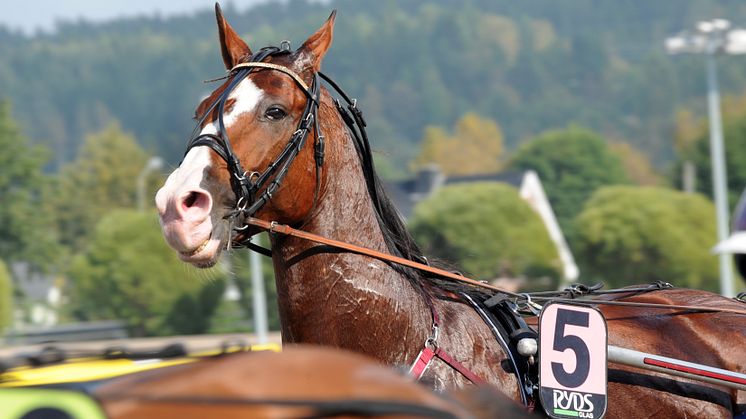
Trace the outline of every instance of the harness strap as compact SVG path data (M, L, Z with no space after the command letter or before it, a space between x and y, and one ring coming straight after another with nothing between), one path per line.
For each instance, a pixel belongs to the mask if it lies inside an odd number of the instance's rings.
M484 384L487 382L474 373L438 346L440 318L438 312L435 307L429 287L425 289L424 298L426 304L430 310L432 318L432 326L431 335L426 339L424 347L420 352L411 367L409 372L416 380L420 379L435 356L460 373L474 384Z
M435 350L435 355L440 359L463 375L465 377L475 384L486 384L485 380L478 376L458 361L440 348L438 346Z
M534 404L533 385L539 381L535 375L530 373L527 360L517 352L516 345L517 340L513 339L513 333L517 332L523 327L528 327L519 315L503 301L497 311L500 315L500 318L496 319L492 316L498 317L493 313L491 317L485 309L466 293L462 292L460 295L477 313L492 331L494 337L504 352L517 380L522 403L530 408ZM506 313L511 319L505 319Z
M426 344L410 368L409 373L414 379L419 380L430 365L432 361L436 357L457 371L474 384L479 385L488 383L454 358L441 348L436 346L434 349Z
M603 305L622 306L648 308L654 309L677 310L682 310L698 312L716 312L742 315L746 315L746 310L741 310L729 308L717 308L698 305L679 305L637 302L621 301L595 300L585 300L562 298L540 297L534 297L534 300L543 301L564 302L574 304L597 305Z
M626 287L618 289L602 290L604 283L600 282L591 286L579 283L571 284L563 290L559 291L541 291L528 293L532 298L541 297L561 297L574 298L589 295L622 294L627 294L647 292L664 289L675 288L671 283L658 280L648 285L636 287L637 286Z
M415 380L419 380L429 366L432 360L435 355L435 352L429 346L425 346L420 352L408 372Z
M272 253L271 249L268 249L264 247L254 243L248 239L240 244L244 246L250 250L251 250L267 257L272 257Z

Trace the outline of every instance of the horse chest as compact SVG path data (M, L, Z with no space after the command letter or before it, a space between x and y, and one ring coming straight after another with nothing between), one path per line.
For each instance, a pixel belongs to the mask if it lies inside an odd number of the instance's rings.
M426 308L416 295L408 289L391 284L387 267L379 262L368 262L362 270L347 263L338 261L333 263L322 264L285 271L285 275L277 278L278 291L283 337L287 342L324 344L362 352L390 363L403 363L422 341L429 327ZM358 258L354 254L345 257Z

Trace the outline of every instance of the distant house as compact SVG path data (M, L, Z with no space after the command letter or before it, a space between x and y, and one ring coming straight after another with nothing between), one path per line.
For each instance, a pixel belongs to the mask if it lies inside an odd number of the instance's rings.
M538 175L534 171L518 172L509 172L498 174L455 176L445 176L436 165L424 167L413 179L386 183L385 187L387 192L405 219L409 218L415 205L430 196L443 186L466 183L481 182L498 182L510 184L518 189L521 196L540 217L544 224L551 239L556 246L563 269L563 278L565 283L575 282L579 276L579 270L545 193Z
M118 320L112 320L59 324L58 310L64 302L62 291L62 280L49 275L40 274L31 269L28 263L17 262L10 265L17 293L13 323L13 328L7 332L0 343L12 345L52 342L75 342L85 340L118 339L127 338L128 334L125 323Z
M27 263L17 262L10 265L11 272L20 295L16 305L17 309L14 316L14 323L15 327L37 326L48 327L55 325L58 321L57 310L61 302L62 295L59 282L54 277L34 272Z
M742 278L746 279L746 189L744 189L736 206L736 208L732 216L731 227L731 235L726 239L722 241L712 248L712 252L716 254L733 254L734 263L738 271Z

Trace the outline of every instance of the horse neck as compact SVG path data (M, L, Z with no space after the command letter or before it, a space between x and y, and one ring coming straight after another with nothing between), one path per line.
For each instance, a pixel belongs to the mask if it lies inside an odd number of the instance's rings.
M342 253L299 239L289 237L274 240L273 244L274 254L273 258L284 342L327 344L367 353L390 363L404 362L408 353L417 348L424 340L430 327L430 313L423 299L406 278L385 263L368 257L349 253ZM327 137L327 160L324 165L325 180L318 199L317 206L303 226L304 230L326 237L386 252L388 249L371 199L368 192L359 159L347 131L341 128L333 131L339 135ZM338 116L322 106L321 122Z

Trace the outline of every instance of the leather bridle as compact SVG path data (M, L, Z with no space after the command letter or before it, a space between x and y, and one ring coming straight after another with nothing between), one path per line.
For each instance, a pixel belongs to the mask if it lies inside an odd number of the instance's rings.
M226 88L202 115L192 134L185 155L194 147L207 146L217 153L226 163L230 178L230 184L236 200L234 209L226 215L226 219L245 219L254 215L270 200L287 174L291 165L303 147L310 132L314 129L314 158L316 166L316 194L318 194L320 172L324 159L324 137L320 133L317 113L320 103L320 88L319 73L314 73L310 88L299 75L286 67L263 61L270 57L290 54L289 43L283 42L282 47L267 47L250 56L247 61L235 65L230 71L231 78ZM298 125L283 149L271 163L261 172L245 170L239 158L233 150L224 122L224 112L226 103L232 91L256 69L267 69L281 72L291 77L308 98ZM217 107L218 111L216 133L197 134L205 121ZM246 246L245 242L231 242L232 247ZM248 227L242 222L234 230L242 231Z

